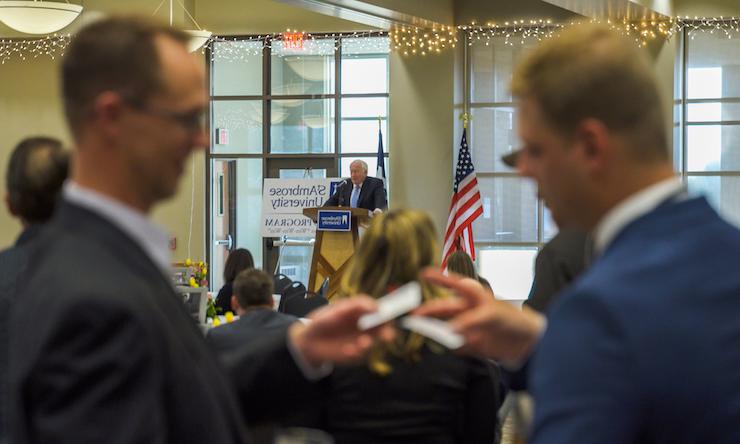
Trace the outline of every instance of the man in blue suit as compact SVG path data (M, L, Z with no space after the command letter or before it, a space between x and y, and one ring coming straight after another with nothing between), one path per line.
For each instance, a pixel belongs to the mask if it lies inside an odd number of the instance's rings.
M427 305L420 313L453 315L452 325L466 337L466 350L507 360L512 365L531 355L530 384L536 404L532 443L693 443L740 443L740 272L740 231L719 217L704 198L690 198L673 173L660 97L650 62L635 45L602 26L590 25L571 29L541 45L516 71L511 89L518 100L519 132L524 145L517 165L520 174L537 180L539 192L560 227L590 230L594 240L594 258L587 271L554 303L547 320L530 310L519 311L502 302L492 300L474 283L428 273L429 279L456 289L463 299Z
M325 202L324 206L349 206L353 208L363 208L369 211L384 210L387 208L387 202L384 184L383 180L376 178L367 176L368 170L367 164L363 161L358 159L354 161L350 164L350 179L343 181L337 188L334 194Z

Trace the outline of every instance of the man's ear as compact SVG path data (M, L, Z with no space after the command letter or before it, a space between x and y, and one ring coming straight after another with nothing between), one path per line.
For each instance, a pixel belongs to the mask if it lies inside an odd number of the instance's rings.
M581 149L582 158L590 171L596 171L600 170L611 162L611 133L604 123L597 119L589 118L580 122L575 131L575 142Z
M17 211L14 208L11 204L10 200L10 196L8 192L6 192L4 198L7 210L13 217L17 217L18 215Z
M232 295L231 300L231 304L230 304L233 311L236 312L240 307L236 296L234 295Z
M106 136L113 136L117 135L121 132L120 123L125 110L126 105L119 93L111 91L105 91L97 96L93 103L92 112L92 118L96 123L96 127L101 129Z

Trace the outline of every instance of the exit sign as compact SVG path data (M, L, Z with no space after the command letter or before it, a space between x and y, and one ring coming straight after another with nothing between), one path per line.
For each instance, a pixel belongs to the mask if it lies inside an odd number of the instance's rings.
M304 32L285 32L282 36L283 44L285 49L297 49L301 50L304 49Z

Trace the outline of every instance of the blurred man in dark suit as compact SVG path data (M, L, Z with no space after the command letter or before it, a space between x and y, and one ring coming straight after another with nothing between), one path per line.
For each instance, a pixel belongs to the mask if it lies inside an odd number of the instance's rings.
M68 153L64 151L59 140L48 137L31 137L23 140L14 148L9 161L6 174L6 202L9 213L21 222L23 230L12 247L0 252L0 330L0 442L3 442L6 434L6 410L5 405L7 388L8 318L16 293L25 285L17 279L25 268L27 261L28 245L39 233L43 224L47 222L52 215L58 196L68 172Z
M298 321L296 317L275 311L273 296L273 278L264 271L256 269L247 269L238 274L233 284L233 295L231 299L231 307L240 318L235 321L209 330L206 339L210 346L219 354L225 354L241 348L246 344L259 339L265 335L275 331L286 330L291 323Z
M360 159L353 161L350 165L351 178L342 182L337 188L334 194L325 202L324 206L349 206L353 208L363 208L369 211L384 210L387 208L387 202L385 189L383 180L376 178L367 176L368 170L367 164Z
M76 144L73 172L54 217L32 246L23 294L11 313L9 430L13 444L102 442L243 443L247 436L244 422L260 415L279 415L286 409L283 390L288 390L295 405L313 391L309 381L330 372L330 363L362 357L377 336L391 337L390 326L369 333L356 330L358 317L377 308L367 297L316 312L310 325L294 324L285 332L246 347L224 372L207 346L200 331L172 289L167 234L148 217L154 205L172 196L191 153L208 145L203 119L209 105L202 59L187 52L188 34L141 19L112 17L97 21L80 30L73 38L62 62L62 91L67 120Z

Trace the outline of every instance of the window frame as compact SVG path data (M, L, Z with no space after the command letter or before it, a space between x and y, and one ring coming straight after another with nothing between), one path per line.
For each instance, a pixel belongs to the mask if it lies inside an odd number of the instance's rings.
M375 97L384 98L386 102L384 158L386 170L390 169L389 161L390 151L390 74L390 56L387 54L387 91L383 93L352 93L346 94L342 92L342 39L389 37L387 32L380 31L363 33L361 37L351 33L315 33L310 36L315 39L334 39L334 90L329 94L277 95L272 94L272 81L271 77L272 65L272 43L281 40L272 36L250 35L229 36L227 41L254 40L263 42L261 57L262 69L262 95L215 95L212 83L214 65L213 50L209 44L204 53L206 68L206 80L208 88L209 116L206 123L206 129L210 142L205 154L204 176L205 180L205 201L206 215L205 219L206 242L205 255L207 263L211 263L211 253L212 223L211 219L212 205L212 164L214 160L262 159L263 179L267 173L268 159L333 159L340 176L342 159L349 158L375 157L378 153L345 152L342 148L342 117L341 111L342 99L351 98L368 98ZM334 151L329 153L271 153L271 121L272 101L281 99L309 100L314 99L330 99L334 101ZM262 101L262 151L253 153L242 152L224 153L215 153L212 149L214 138L214 103L221 101L243 101L246 100ZM209 283L211 270L209 266ZM368 53L367 58L373 57Z

